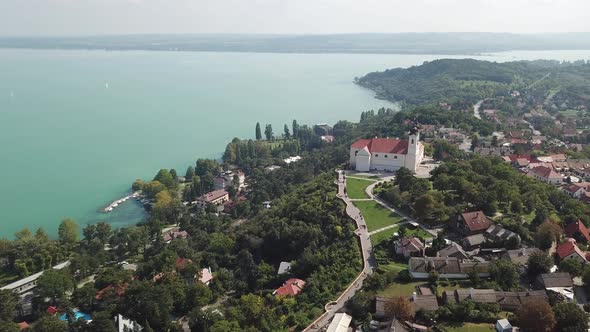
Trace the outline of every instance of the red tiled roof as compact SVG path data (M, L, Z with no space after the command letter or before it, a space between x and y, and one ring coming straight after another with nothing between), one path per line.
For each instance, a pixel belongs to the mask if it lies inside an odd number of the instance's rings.
M576 253L582 257L585 258L585 256L577 246L574 239L567 239L569 240L565 242L558 245L556 250L559 257L562 259L572 254L572 253Z
M590 235L587 228L586 227L580 220L576 220L578 221L571 223L565 227L565 232L568 237L574 237L577 233L581 233L584 238L589 242L590 242Z
M176 268L180 270L184 269L187 264L191 264L192 262L192 260L191 259L183 258L177 258L176 261Z
M118 297L122 296L125 292L127 288L130 284L126 283L123 285L119 284L114 285L110 285L106 287L99 291L95 297L97 300L101 300L105 292L109 291L113 289L114 289L114 294Z
M218 199L228 194L229 193L225 190L221 189L219 190L212 191L203 195L198 198L198 200L203 201L209 203Z
M276 295L288 296L295 296L299 294L304 286L306 282L300 279L292 278L286 281L283 286L282 286L274 291Z
M415 251L424 249L424 245L422 243L419 238L413 237L408 237L400 239L401 245L406 250L413 250Z
M461 214L462 218L469 230L473 232L478 231L485 230L491 226L491 221L486 217L482 211L477 211L473 212L469 212Z
M541 177L549 179L550 178L555 178L562 177L551 169L551 168L543 166L538 166L531 169L531 172Z
M576 184L571 184L564 187L564 191L568 192L572 194L576 193L579 190L584 188Z
M53 306L49 306L46 311L49 314L54 314L58 312L57 308Z
M352 144L352 148L359 149L364 149L366 146L370 153L386 153L403 154L407 154L408 148L408 140L403 140L384 138L374 138L372 139L362 139L358 140Z

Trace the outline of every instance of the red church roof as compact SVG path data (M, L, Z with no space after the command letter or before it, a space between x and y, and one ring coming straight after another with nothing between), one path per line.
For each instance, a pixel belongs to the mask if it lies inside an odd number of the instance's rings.
M283 286L282 286L274 291L276 295L288 296L295 296L299 294L304 286L306 282L300 279L292 278L286 281Z
M579 232L589 243L590 241L590 235L587 228L586 227L581 221L582 220L578 220L575 222L571 223L565 227L565 232L568 237L575 237Z
M351 147L357 149L364 149L366 146L370 153L384 153L403 154L407 154L408 150L408 140L403 140L384 138L374 138L372 139L360 139L353 143Z

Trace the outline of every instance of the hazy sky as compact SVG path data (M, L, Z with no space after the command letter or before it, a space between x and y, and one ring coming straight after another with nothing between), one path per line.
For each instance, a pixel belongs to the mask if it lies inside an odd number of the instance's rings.
M590 32L590 0L0 0L0 35L107 34L136 33L323 33L461 31L518 32Z

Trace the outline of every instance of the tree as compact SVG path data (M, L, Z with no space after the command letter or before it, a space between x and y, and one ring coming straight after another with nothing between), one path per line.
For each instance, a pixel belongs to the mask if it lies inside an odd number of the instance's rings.
M501 260L495 260L491 262L489 270L491 276L502 289L508 291L517 288L519 284L519 270L517 266L509 260L499 259Z
M288 128L287 124L284 124L284 136L286 140L289 140L291 135L289 130L289 126Z
M539 251L540 252L535 252L530 255L527 264L528 268L527 271L529 275L535 277L539 274L543 273L547 273L553 265L553 261L545 252Z
M538 246L541 250L547 250L552 246L553 242L558 240L562 233L562 231L560 227L552 221L546 220L538 227L534 237L536 242Z
M44 315L35 325L33 331L36 332L48 332L67 331L68 329L67 323L65 321L61 321L57 315Z
M0 331L5 332L20 332L21 330L17 324L12 322L13 321L4 321L0 320Z
M477 134L473 134L472 136L471 145L471 150L473 151L479 144L479 136Z
M113 233L111 226L111 225L103 221L96 223L96 238L98 239L104 244L108 242Z
M293 138L297 139L298 137L299 139L299 126L296 120L293 120L292 124L292 128Z
M271 141L273 137L273 133L272 126L271 124L267 124L265 128L265 136L267 141Z
M78 225L71 219L64 219L60 224L58 230L58 234L60 242L64 244L73 244L77 242L78 234Z
M38 228L35 234L35 241L39 242L40 243L44 243L48 241L49 241L49 237L46 231L42 228Z
M191 181L192 179L195 175L195 170L193 166L188 166L186 171L185 176L186 181Z
M52 299L52 303L56 303L60 299L64 298L65 292L71 291L74 287L74 283L72 279L65 270L59 270L49 269L40 276L38 280L38 293L43 297Z
M583 267L580 262L574 259L566 259L568 260L563 260L559 265L559 270L564 272L568 272L572 277L577 277L581 275L583 270Z
M177 182L174 178L170 171L166 169L160 169L160 170L154 178L153 181L157 181L163 184L166 188L171 189L173 189L177 187Z
M256 140L261 140L262 138L261 127L259 122L257 122L256 125L256 129L255 136Z
M18 304L18 296L13 292L9 290L0 290L0 321L12 321L15 315Z
M556 322L555 329L556 332L586 332L588 329L588 316L576 303L566 302L560 302L555 305L553 309L554 314Z
M555 316L548 302L542 299L528 299L520 308L517 312L518 321L518 325L523 332L551 332L556 323Z
M389 300L385 303L385 313L390 317L394 317L400 320L405 321L409 321L413 320L415 314L414 309L412 304L407 297L397 296L399 297L394 297Z
M14 235L17 241L27 241L31 239L32 235L31 231L27 228L23 228L23 229L15 233Z
M493 137L492 135L491 146L496 147L497 147L498 143L498 138L495 134Z

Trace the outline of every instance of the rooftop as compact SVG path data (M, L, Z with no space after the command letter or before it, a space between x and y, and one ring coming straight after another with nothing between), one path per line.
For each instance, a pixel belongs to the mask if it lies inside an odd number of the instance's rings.
M374 138L372 139L362 139L358 140L352 144L351 148L362 149L366 147L370 153L384 153L403 154L407 154L408 150L408 140L402 140L386 138Z
M461 214L461 217L467 227L472 232L484 230L489 228L492 222L486 217L482 211L475 211L473 212L468 212Z

